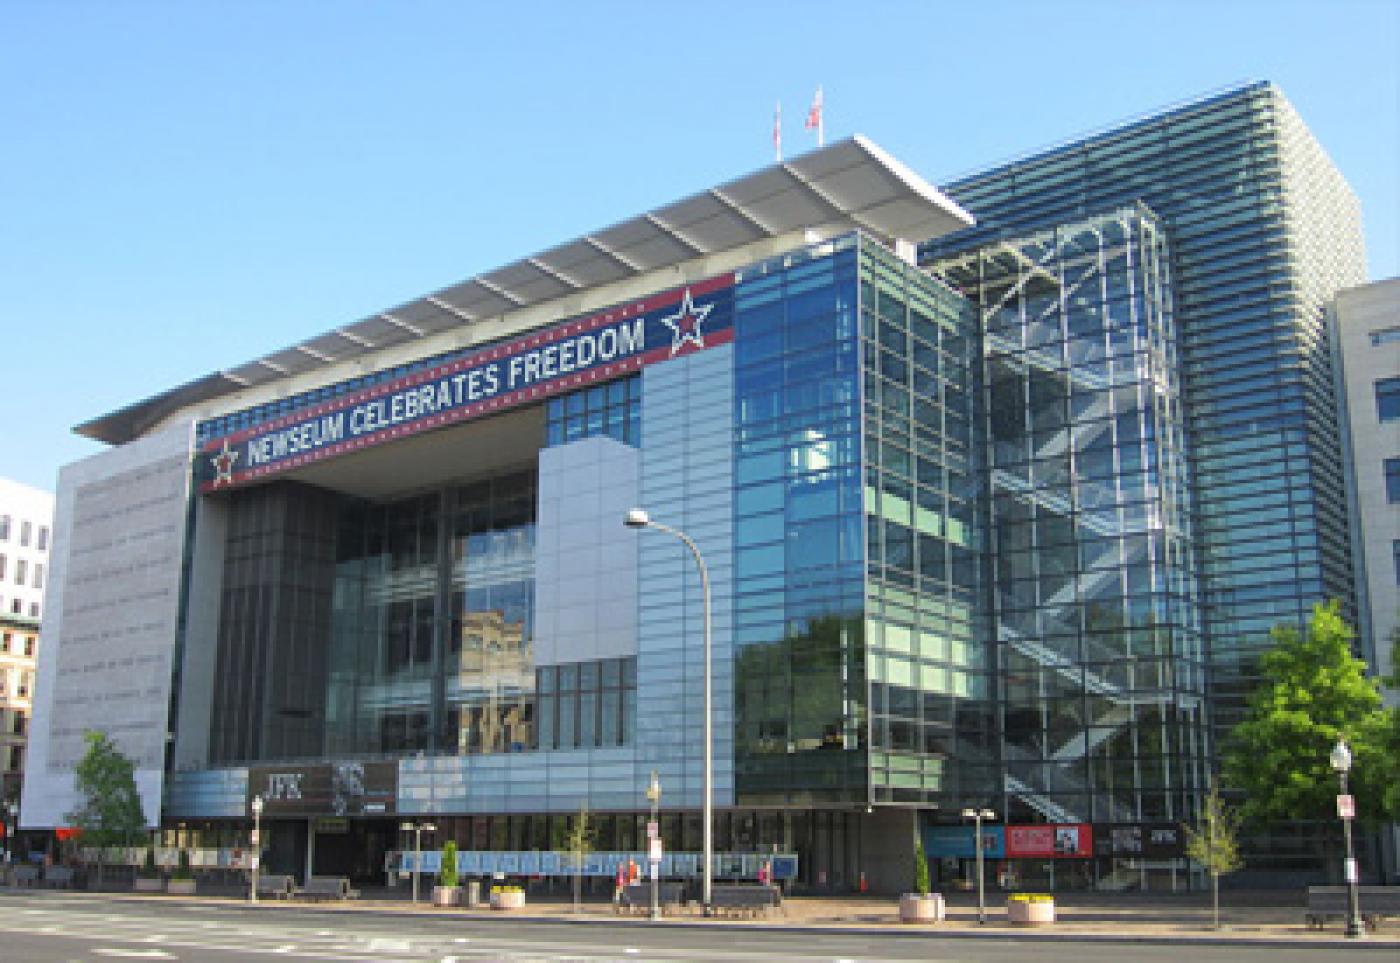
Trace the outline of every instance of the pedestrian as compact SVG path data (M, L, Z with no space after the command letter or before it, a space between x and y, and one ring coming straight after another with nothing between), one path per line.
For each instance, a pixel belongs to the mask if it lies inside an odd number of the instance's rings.
M768 860L764 860L761 864L758 871L758 881L760 886L768 886L771 882L771 867Z
M624 889L627 884L627 865L619 862L615 879L615 887L614 904L620 904Z
M635 860L629 859L628 866L628 878L630 884L636 884L640 877L639 868Z

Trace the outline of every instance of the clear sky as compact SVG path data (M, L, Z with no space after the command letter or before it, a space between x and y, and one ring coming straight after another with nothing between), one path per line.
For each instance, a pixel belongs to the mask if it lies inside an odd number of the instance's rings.
M815 146L801 121L818 83L825 89L828 140L863 132L934 183L1239 81L1277 81L1362 198L1372 279L1400 273L1400 0L1175 0L1171 2L885 2L881 0L726 2L476 2L0 0L0 320L5 396L0 405L0 475L52 490L58 466L101 449L71 434L72 425L219 369L240 363L770 163L773 104L781 98L788 154Z

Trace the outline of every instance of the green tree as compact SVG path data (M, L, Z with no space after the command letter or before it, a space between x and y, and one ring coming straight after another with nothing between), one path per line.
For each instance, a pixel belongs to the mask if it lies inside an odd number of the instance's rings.
M121 845L130 845L133 839L144 833L145 819L141 801L135 782L133 762L125 756L103 731L88 730L84 736L88 748L75 768L75 787L83 803L66 817L69 822L81 829L84 842L98 850L98 883L102 880L106 848Z
M573 857L574 881L573 895L575 912L580 911L582 873L584 857L592 851L594 832L587 806L583 805L570 823L565 839L565 846Z
M1338 780L1329 763L1330 750L1344 736L1354 755L1351 783L1361 821L1380 822L1395 808L1395 794L1390 783L1394 772L1395 720L1382 707L1378 680L1366 677L1366 664L1352 655L1353 630L1340 616L1338 602L1316 605L1303 633L1288 624L1272 629L1273 646L1259 659L1261 681L1249 699L1245 717L1229 737L1224 773L1227 787L1243 791L1242 817L1248 822L1269 823L1305 820L1334 821Z
M1220 929L1219 906L1219 878L1243 867L1238 842L1240 816L1220 798L1217 786L1212 784L1195 827L1183 825L1186 841L1186 855L1210 874L1212 882L1212 898L1214 929Z

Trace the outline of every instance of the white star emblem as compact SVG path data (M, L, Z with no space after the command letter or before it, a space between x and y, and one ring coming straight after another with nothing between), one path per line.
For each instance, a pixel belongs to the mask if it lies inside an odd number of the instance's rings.
M228 440L224 439L222 450L210 459L216 473L214 484L231 483L232 479L233 467L239 456L239 452L231 450Z
M698 348L705 348L701 326L715 305L694 306L691 291L687 287L677 313L660 319L673 331L673 341L669 356L674 357L688 341Z

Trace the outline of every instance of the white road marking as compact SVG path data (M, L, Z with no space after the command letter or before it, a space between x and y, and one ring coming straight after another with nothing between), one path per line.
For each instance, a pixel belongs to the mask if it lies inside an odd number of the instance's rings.
M175 955L159 950L131 950L120 948L97 948L92 951L97 955L126 958L149 959L175 959Z
M624 949L624 954L634 955L639 953L639 949L634 947L628 947Z

